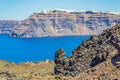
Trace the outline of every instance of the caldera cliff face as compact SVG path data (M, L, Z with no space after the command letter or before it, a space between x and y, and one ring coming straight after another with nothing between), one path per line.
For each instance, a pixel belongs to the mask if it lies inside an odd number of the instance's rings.
M9 34L13 31L15 27L17 27L20 21L10 20L0 20L0 34Z
M10 34L10 36L15 37L27 37L25 38L34 37L51 36L60 36L77 35L97 35L101 33L104 30L111 27L118 23L118 22L120 19L119 15L114 14L110 13L106 13L90 11L70 11L72 12L57 10L52 10L45 12L35 13L28 18L22 21Z

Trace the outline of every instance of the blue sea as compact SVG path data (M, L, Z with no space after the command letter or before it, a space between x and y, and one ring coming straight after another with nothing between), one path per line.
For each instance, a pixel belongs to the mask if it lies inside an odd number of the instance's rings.
M52 60L54 59L54 57L56 50L61 49L59 48L64 48L65 52L66 52L66 56L69 56L72 52L73 49L80 45L83 41L84 40L88 39L91 37L89 36L72 36L56 37L49 37L33 38L11 38L7 36L9 35L0 35L0 60L5 60L9 62L21 63L22 62L31 62L42 61L47 59Z

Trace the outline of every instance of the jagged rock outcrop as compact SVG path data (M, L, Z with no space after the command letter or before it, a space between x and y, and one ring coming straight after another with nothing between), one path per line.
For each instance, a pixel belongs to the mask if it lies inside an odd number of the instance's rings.
M113 65L114 66L118 68L120 67L120 23L110 29L105 30L103 33L98 36L92 36L89 40L85 40L82 44L75 49L74 50L71 56L70 56L66 58L65 57L63 54L64 50L58 50L56 53L55 58L54 60L56 65L54 70L55 74L62 74L68 76L75 76L90 69L92 69L92 67L94 67L99 64L107 60L108 59L110 60Z
M18 23L21 21L8 20L1 20L0 23L0 34L9 34L14 28L18 26Z
M48 11L39 13L35 13L28 18L22 21L22 22L18 27L14 29L10 35L10 36L15 37L34 37L51 36L57 36L74 35L94 35L99 34L104 30L111 27L112 26L116 24L117 24L120 19L119 15L108 13L97 12L91 11L70 11L72 12L57 10L52 10Z

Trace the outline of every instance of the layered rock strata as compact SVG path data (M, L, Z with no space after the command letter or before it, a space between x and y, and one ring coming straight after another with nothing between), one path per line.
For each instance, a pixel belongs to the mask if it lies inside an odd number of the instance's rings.
M120 19L119 15L114 14L110 13L97 12L91 11L70 11L72 12L57 10L50 10L45 12L35 13L28 18L24 20L11 32L10 36L15 37L29 37L34 37L51 36L60 36L77 35L97 35L101 33L104 30L113 26L118 23L118 22Z

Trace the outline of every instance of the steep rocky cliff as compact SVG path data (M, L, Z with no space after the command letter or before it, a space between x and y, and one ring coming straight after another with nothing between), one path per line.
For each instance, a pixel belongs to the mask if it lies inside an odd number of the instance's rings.
M73 51L71 55L72 56L67 57L66 59L65 54L65 53L63 49L58 50L56 53L55 58L54 60L56 65L54 70L55 72L55 74L62 74L68 76L75 76L81 73L86 72L90 70L94 72L95 70L94 67L99 66L96 69L100 70L96 72L100 74L104 73L104 76L107 75L107 77L112 77L109 75L113 74L118 78L120 78L120 76L114 73L114 72L118 72L120 74L120 42L120 23L118 24L110 29L103 31L103 33L98 36L92 36L89 40L85 40L82 44L75 49ZM100 69L100 66L97 65L102 64ZM100 79L103 80L107 80L105 79ZM114 80L112 79L107 79L110 80ZM82 79L84 80L88 80L86 79ZM88 78L90 80L92 79ZM120 79L115 79L118 80ZM87 75L86 77L88 77ZM99 80L98 78L97 80Z
M10 36L15 37L33 37L50 36L57 36L74 35L94 35L99 34L104 30L116 24L117 24L120 19L119 15L108 13L97 12L91 11L71 11L53 10L49 10L51 11L46 11L38 13L35 13L28 18L22 21L22 23L16 28L13 31L10 35Z
M14 28L18 26L19 21L7 20L1 20L0 23L0 34L9 34Z

